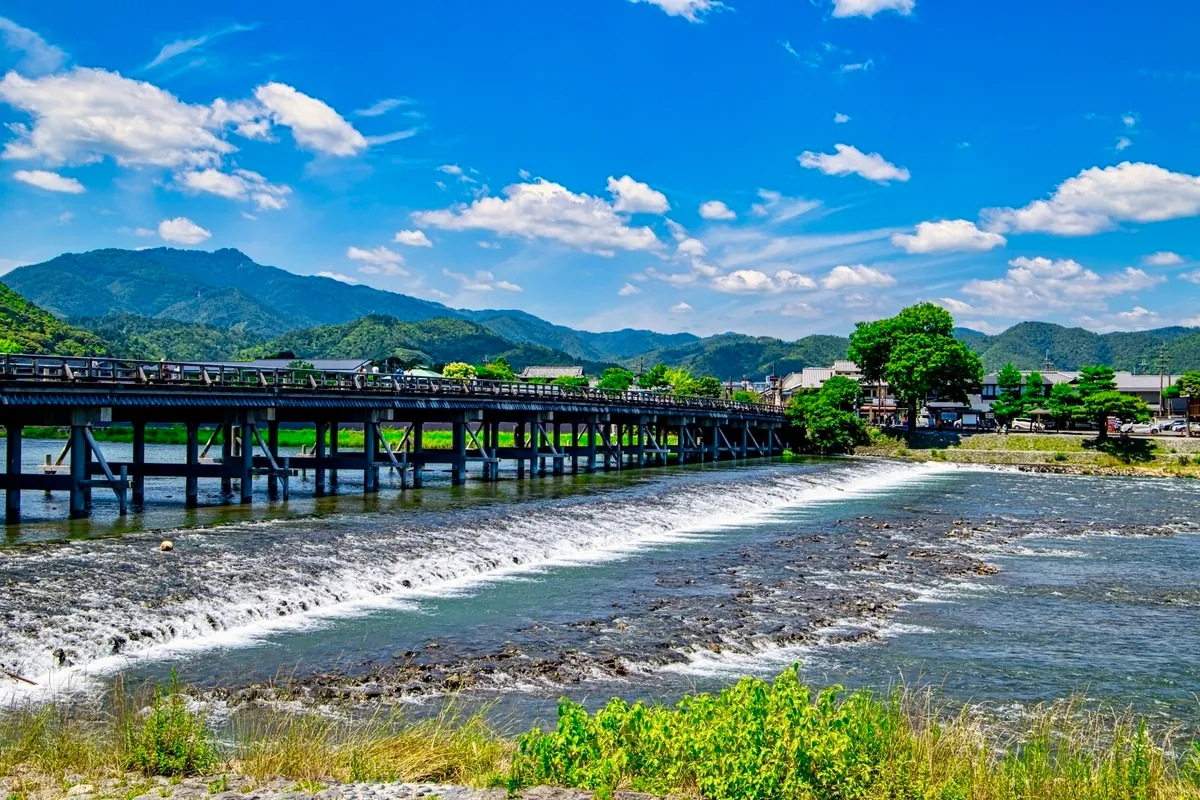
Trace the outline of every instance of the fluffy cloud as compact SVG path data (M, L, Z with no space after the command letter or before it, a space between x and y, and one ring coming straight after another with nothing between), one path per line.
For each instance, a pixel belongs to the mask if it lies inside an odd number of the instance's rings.
M1002 278L970 281L963 286L962 293L978 299L986 307L981 313L1000 316L1037 316L1051 309L1105 309L1104 299L1149 288L1162 281L1139 269L1128 267L1120 272L1103 276L1070 259L1056 260L1022 257L1009 261L1010 268Z
M1171 266L1180 264L1184 261L1183 257L1176 253L1169 251L1160 251L1144 257L1142 260L1144 264L1152 266Z
M1119 138L1113 148L1118 152L1122 152L1133 144L1132 140L1123 136Z
M662 214L667 212L670 207L665 195L653 189L649 185L637 181L627 175L619 179L609 176L606 189L616 198L613 207L617 212Z
M669 311L673 313L688 313L693 310L692 306L683 301L681 301L670 307Z
M5 159L42 159L51 164L88 164L110 157L123 166L198 167L213 166L236 148L218 135L221 127L211 108L182 102L173 95L149 83L132 80L101 69L76 68L67 72L30 80L10 71L0 82L0 99L33 117L33 126L14 125L17 137L6 145L3 155Z
M186 217L178 217L171 219L163 219L158 226L158 234L163 240L176 243L191 245L198 244L210 238L212 234Z
M704 219L709 220L731 220L736 219L737 214L723 202L718 200L711 200L702 204L699 209L700 216Z
M512 292L522 292L523 288L516 284L503 280L498 280L494 274L485 270L478 270L472 275L463 274L444 269L443 274L459 283L462 290L469 292L489 292L497 289Z
M864 16L870 18L876 14L886 10L891 10L906 16L912 13L916 4L914 0L834 0L834 5L832 16L842 18L857 16Z
M833 120L835 124L843 124L847 123L852 120L850 116L840 112L836 113Z
M432 247L432 243L423 231L417 230L401 230L395 234L393 241L396 243L412 247Z
M864 154L852 145L836 144L834 154L819 153L807 151L796 158L804 168L817 169L828 175L843 176L854 174L875 182L884 183L894 180L904 182L908 181L912 174L905 168L899 167L887 161L878 153Z
M511 184L503 190L505 197L484 196L469 204L459 204L447 209L419 212L412 215L416 224L450 230L488 230L503 235L531 239L550 239L600 255L611 256L616 250L637 251L661 250L662 244L649 226L634 227L608 202L601 198L572 192L559 184L536 178L532 183Z
M350 259L364 263L358 269L360 273L375 275L408 275L407 271L400 266L405 261L401 255L384 246L368 249L349 246L345 255Z
M618 295L624 297L640 294L642 290L630 282L626 282L617 292Z
M1185 273L1179 276L1184 280L1200 285L1200 270L1196 270L1191 272Z
M737 270L726 275L719 275L711 279L711 286L719 292L737 294L774 294L786 291L803 290L811 290L816 288L816 283L812 278L786 270L781 270L771 275L758 270Z
M935 303L953 314L975 313L975 308L970 304L955 298L949 297L942 297L935 301Z
M1126 128L1132 128L1136 125L1137 121L1136 116L1132 113L1128 113L1122 116L1122 121Z
M724 8L723 4L717 0L629 0L635 3L642 2L649 3L657 6L669 15L674 16L680 16L689 21L695 23L701 22L704 15L708 12Z
M1049 200L1037 200L1022 208L987 209L982 214L990 229L999 232L1041 232L1069 236L1087 235L1114 228L1121 222L1156 222L1200 215L1200 178L1183 173L1175 173L1153 164L1124 162L1116 166L1088 169L1060 184Z
M27 75L40 75L56 71L66 62L67 56L60 48L49 44L37 33L21 26L7 18L0 16L0 39L6 49L22 53L22 57L16 64L16 70Z
M1139 306L1134 306L1131 310L1098 316L1084 316L1077 318L1077 322L1089 329L1100 332L1125 331L1143 330L1161 325L1161 319L1158 313Z
M77 179L60 175L54 172L43 170L17 170L13 175L14 179L48 191L72 194L79 194L85 192L85 187Z
M442 173L459 177L464 176L464 171L459 165L453 164L448 164L446 165L442 165L437 168Z
M850 266L835 266L822 281L822 286L827 289L834 290L855 287L888 287L896 284L896 279L888 273L861 264Z
M255 97L270 114L274 123L291 128L296 142L300 147L323 154L337 156L352 156L366 149L368 145L367 139L326 103L302 93L288 85L272 82L259 87L255 91Z
M177 182L186 191L197 193L207 193L238 201L252 201L258 211L281 210L287 206L287 196L292 192L288 186L269 183L261 174L248 170L238 169L230 173L224 173L216 169L208 169L185 172L177 176Z
M966 220L946 220L935 222L923 222L917 225L914 234L895 234L890 238L893 244L911 254L945 253L966 251L971 252L987 251L1006 244L1006 237L994 232L980 230L973 222Z
M768 217L777 222L785 221L802 215L821 206L820 202L797 197L788 197L779 192L765 189L759 189L757 194L763 202L752 204L751 211L757 216Z

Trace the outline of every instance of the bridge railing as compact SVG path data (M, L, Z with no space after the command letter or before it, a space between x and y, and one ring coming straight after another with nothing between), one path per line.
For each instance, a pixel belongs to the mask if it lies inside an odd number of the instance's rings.
M632 405L679 409L722 410L779 416L784 412L778 406L705 397L682 397L654 391L615 391L597 388L469 379L431 378L380 373L318 370L301 367L264 369L242 364L169 361L144 361L118 358L0 354L0 384L16 382L24 383L108 387L128 386L173 388L345 392L424 396L483 397L535 400L581 401L619 405Z

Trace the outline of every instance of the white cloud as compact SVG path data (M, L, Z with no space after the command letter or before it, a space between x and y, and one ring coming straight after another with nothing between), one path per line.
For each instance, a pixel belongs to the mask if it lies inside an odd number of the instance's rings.
M1128 113L1122 116L1122 121L1126 128L1133 128L1137 124L1137 120L1136 116L1132 113Z
M836 144L834 154L819 153L807 151L798 156L798 160L803 167L817 169L828 175L843 176L854 174L875 182L884 183L894 180L905 182L911 178L910 172L887 161L878 153L864 154L852 145Z
M395 233L393 241L396 243L412 247L432 247L432 243L423 231L417 230L402 230Z
M1147 265L1154 266L1171 266L1180 264L1184 261L1183 257L1174 252L1168 251L1160 251L1143 257L1142 262Z
M184 103L168 92L146 82L132 80L101 69L76 68L66 72L30 80L10 71L0 82L0 100L34 117L33 126L14 125L17 137L6 145L2 156L7 159L27 159L40 158L53 165L95 163L108 156L123 166L198 167L213 166L236 148L218 135L222 126L209 107Z
M1116 227L1121 222L1155 222L1200 215L1200 177L1172 172L1153 164L1124 162L1116 166L1087 169L1060 184L1049 200L1037 200L1020 209L1009 208L987 209L982 214L989 229L999 232L1041 232L1069 236L1089 235Z
M719 292L735 294L774 294L787 291L806 290L816 289L817 284L812 278L786 270L781 270L772 275L756 270L737 270L726 275L718 275L711 280L711 286Z
M460 166L455 164L448 164L437 167L437 169L442 173L455 176L464 176L464 171Z
M757 193L763 202L752 205L751 210L757 216L768 217L777 222L782 222L802 215L821 206L820 202L797 197L788 197L779 192L760 188Z
M780 316L804 319L815 319L823 316L822 311L808 303L798 302L784 304L779 310Z
M627 175L619 179L609 176L606 189L616 198L613 207L617 212L662 214L667 212L670 207L665 195L653 189L649 185L637 181Z
M404 263L404 258L398 253L384 246L368 249L349 246L346 253L347 258L374 266L390 265L397 266Z
M950 297L943 297L936 300L935 303L953 314L975 313L975 309L972 305L958 299Z
M834 0L833 17L843 18L855 16L864 16L870 18L876 14L886 10L891 10L906 16L912 13L916 4L914 0Z
M682 17L690 22L696 23L701 22L705 14L711 11L726 7L717 0L629 0L634 3L643 2L650 3L657 6L669 15Z
M287 206L287 196L292 192L289 186L272 184L261 174L249 170L237 169L231 173L225 173L213 168L186 172L177 175L177 182L186 191L197 193L207 193L242 202L252 201L258 211L281 210Z
M689 313L694 309L689 304L681 300L680 302L670 307L669 311L673 313Z
M708 220L732 220L736 219L737 214L723 202L718 200L711 200L702 204L699 209L699 213L702 218Z
M1163 280L1149 275L1142 270L1130 267L1120 272L1103 276L1070 259L1056 260L1021 257L1009 261L1010 268L1003 278L969 281L962 288L963 293L978 299L986 308L979 309L982 314L1015 317L1044 315L1048 310L1075 309L1105 309L1104 299L1149 288Z
M851 121L851 118L848 114L840 113L836 113L833 120L835 124L843 124L847 123Z
M1200 285L1200 270L1197 270L1181 274L1180 278L1193 283Z
M503 190L504 198L489 196L480 197L470 204L459 204L447 209L419 212L412 215L416 224L451 230L488 230L503 235L531 239L551 239L597 254L611 256L616 250L637 251L661 250L662 244L649 226L634 227L609 203L601 198L572 192L561 185L542 179L530 183L511 184Z
M255 97L270 113L272 120L277 124L291 128L296 142L300 147L323 154L337 156L352 156L366 149L368 145L367 139L326 103L302 93L290 86L272 81L255 89Z
M16 51L24 54L16 64L16 69L23 74L36 76L57 71L67 60L66 53L59 48L49 44L37 33L21 26L7 18L0 16L0 39L6 49Z
M835 266L822 281L822 287L831 290L837 290L852 287L884 287L896 285L896 279L888 273L860 264L851 266Z
M134 228L122 227L117 230L118 233L143 237L148 237L157 235L157 231L155 229L140 227Z
M872 58L868 58L865 62L861 62L845 63L840 65L838 69L839 73L848 73L861 71L864 72L868 71L874 67L874 62Z
M164 45L158 54L150 63L146 65L146 69L150 69L160 65L180 55L202 46L212 40L230 33L254 30L254 26L235 24L225 28L188 39L177 40Z
M677 253L683 257L692 258L701 258L708 254L707 246L699 240L694 238L689 237L680 241L677 246Z
M360 281L350 276L340 273L329 271L320 271L315 274L319 277L327 278L351 285L359 284Z
M163 219L158 226L158 233L161 238L170 242L191 245L198 244L210 238L212 234L186 217L178 217L171 219Z
M1200 327L1200 316L1190 318L1182 319L1177 324L1186 327Z
M959 219L934 222L923 222L917 225L914 234L895 234L890 238L893 244L911 254L945 253L950 252L978 252L987 251L1006 244L1005 237L997 233L980 230L973 222Z
M498 289L511 292L522 292L523 288L516 284L503 280L498 280L494 274L485 270L476 270L473 275L454 272L443 268L443 275L457 281L464 292L488 292Z
M1123 136L1118 138L1114 148L1118 153L1123 151L1132 145L1132 140Z
M399 107L411 104L411 100L407 98L386 98L377 101L368 107L354 111L353 115L363 117L374 117L381 116Z
M640 294L643 291L638 287L627 281L617 292L618 295L624 297Z
M1102 315L1098 317L1087 315L1077 318L1078 323L1089 329L1102 332L1144 330L1161 324L1161 319L1158 313L1139 306L1135 306L1127 311Z
M498 250L502 248L501 244L497 242L483 241L482 240L477 242L478 246L483 249Z
M81 182L74 178L61 175L55 172L43 170L17 170L13 175L14 179L48 191L72 194L80 194L85 192L85 188Z

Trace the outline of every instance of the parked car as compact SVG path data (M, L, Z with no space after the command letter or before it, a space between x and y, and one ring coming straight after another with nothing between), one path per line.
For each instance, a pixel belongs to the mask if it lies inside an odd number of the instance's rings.
M1044 430L1044 426L1040 423L1028 418L1019 418L1013 420L1009 427L1010 431L1019 432L1036 432Z
M1161 429L1157 423L1125 423L1120 429L1122 433L1136 435L1156 435L1160 433Z

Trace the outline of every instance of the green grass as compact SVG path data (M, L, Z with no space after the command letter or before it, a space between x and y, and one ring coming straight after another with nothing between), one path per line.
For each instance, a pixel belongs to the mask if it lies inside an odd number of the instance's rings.
M604 799L621 790L717 800L776 798L783 800L1183 800L1200 798L1200 744L1180 745L1127 712L1086 711L1070 701L1034 708L1015 728L1004 730L968 711L937 706L930 692L847 692L836 686L819 691L802 683L793 668L772 682L747 678L717 694L691 695L670 706L613 700L593 714L572 701L560 700L557 727L508 739L489 726L481 714L461 715L452 707L438 718L413 721L387 710L367 719L256 708L238 713L222 735L219 753L204 716L190 707L175 684L155 693L148 709L137 711L138 703L121 703L113 718L83 722L64 705L0 714L0 777L14 794L60 788L67 774L121 781L132 766L149 773L176 775L206 771L219 792L237 775L259 781L283 776L310 794L328 781L431 781L481 786L505 785L513 792L538 784L587 789Z

